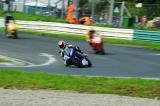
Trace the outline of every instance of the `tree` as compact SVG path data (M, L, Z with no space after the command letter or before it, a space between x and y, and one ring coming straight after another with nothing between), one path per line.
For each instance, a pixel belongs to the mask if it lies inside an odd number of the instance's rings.
M3 3L9 4L10 2L10 0L0 0L0 2L5 2Z
M88 0L79 0L79 6L82 7L86 4L88 4Z

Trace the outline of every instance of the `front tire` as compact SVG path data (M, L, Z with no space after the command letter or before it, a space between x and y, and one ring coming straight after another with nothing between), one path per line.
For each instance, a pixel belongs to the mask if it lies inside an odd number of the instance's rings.
M90 67L92 66L92 65L91 61L87 58L85 58L87 62L88 60L88 65L85 66Z

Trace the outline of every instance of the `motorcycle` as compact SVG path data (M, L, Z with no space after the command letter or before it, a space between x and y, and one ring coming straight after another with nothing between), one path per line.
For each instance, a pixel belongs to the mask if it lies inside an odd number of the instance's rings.
M68 55L67 53L63 53L63 51L60 51L61 56L64 58L64 64L66 67L69 66L73 65L78 67L81 68L87 67L91 67L92 65L91 61L89 60L86 54L82 54L81 52L77 51L73 51L71 52L76 52L84 58L82 60L78 55L72 54L74 55ZM72 50L74 50L73 48ZM71 54L70 52L69 54Z
M17 39L18 38L17 29L17 24L13 23L8 23L6 26L6 36L9 38Z
M105 54L105 51L103 47L103 38L102 38L99 36L95 36L89 41L91 46L93 50L96 54Z

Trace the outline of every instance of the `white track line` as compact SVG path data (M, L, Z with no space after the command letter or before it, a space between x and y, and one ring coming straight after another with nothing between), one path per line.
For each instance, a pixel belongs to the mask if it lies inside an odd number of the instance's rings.
M120 78L124 79L133 78L138 78L148 80L160 80L160 78L158 77L119 77L105 76L98 76L94 75L96 76L91 75L87 75L87 77L100 77L113 78ZM81 75L72 75L75 76L83 76ZM60 73L59 75L61 75Z
M48 59L45 63L36 65L36 64L31 63L23 60L12 58L4 56L1 56L0 54L0 57L4 57L2 58L7 59L13 61L13 64L12 65L7 63L4 63L0 64L1 65L7 65L5 66L0 66L1 67L37 67L46 66L51 64L55 62L56 60L54 57L54 55L52 55L45 53L40 53L40 56L43 56L48 58Z
M152 53L148 55L156 56L160 56L160 53Z

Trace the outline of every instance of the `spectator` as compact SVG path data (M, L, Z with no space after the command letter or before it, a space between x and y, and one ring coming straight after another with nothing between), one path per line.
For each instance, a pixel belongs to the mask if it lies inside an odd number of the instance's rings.
M109 17L108 13L105 13L104 16L104 22L107 23L108 23Z
M79 22L81 23L79 24L90 25L90 18L86 16L82 16L84 17L80 18Z
M137 27L139 23L139 19L137 15L135 16L133 16L132 19L134 27Z
M99 23L102 24L104 23L104 19L102 15L99 17Z
M78 24L79 23L78 20L79 19L73 18L73 24Z
M140 19L140 21L143 27L146 27L147 19L147 17L146 16L142 16Z
M73 2L71 0L69 3L67 17L67 22L72 23L73 23L73 19L74 19L73 15L74 9L75 7Z

